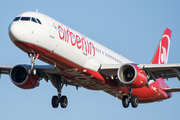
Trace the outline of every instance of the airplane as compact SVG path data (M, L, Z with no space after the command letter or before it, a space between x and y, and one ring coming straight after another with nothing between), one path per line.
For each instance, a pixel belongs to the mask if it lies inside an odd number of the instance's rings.
M52 97L51 103L53 108L58 108L59 104L62 108L66 108L68 104L68 100L66 96L60 94L64 85L70 85L77 88L82 87L91 90L98 90L103 91L121 100L124 108L128 108L130 103L133 108L137 108L139 103L149 103L157 101L161 101L172 97L172 92L180 92L180 88L171 88L165 83L165 79L176 77L180 80L180 63L175 64L167 64L170 45L171 37L171 29L166 28L160 41L158 47L152 60L151 64L137 64L133 62L113 51L67 26L44 14L37 12L25 12L16 16L15 18L9 26L9 36L11 40L18 48L27 53L31 61L30 65L25 64L11 65L0 65L0 74L4 74L9 75L12 82L14 84L18 87L24 89L32 89L39 86L41 80L50 81L57 90L58 94ZM38 59L48 64L49 65L35 65L36 58Z

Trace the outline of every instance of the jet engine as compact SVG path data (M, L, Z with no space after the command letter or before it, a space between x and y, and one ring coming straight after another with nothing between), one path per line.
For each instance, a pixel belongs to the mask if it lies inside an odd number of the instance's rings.
M147 87L147 77L144 71L136 66L137 65L131 64L125 64L123 65L119 68L117 73L119 81L124 85L128 87L135 88L140 88L146 85Z
M11 80L14 84L20 88L25 89L31 89L36 87L39 86L39 79L38 75L32 76L34 75L28 75L27 73L27 69L31 68L30 67L26 65L18 65L14 67L13 67L10 72L10 76Z

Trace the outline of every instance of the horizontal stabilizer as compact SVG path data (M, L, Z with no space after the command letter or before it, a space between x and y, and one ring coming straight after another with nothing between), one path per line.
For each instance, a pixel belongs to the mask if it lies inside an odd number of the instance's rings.
M167 92L180 92L180 88L165 88L163 89Z

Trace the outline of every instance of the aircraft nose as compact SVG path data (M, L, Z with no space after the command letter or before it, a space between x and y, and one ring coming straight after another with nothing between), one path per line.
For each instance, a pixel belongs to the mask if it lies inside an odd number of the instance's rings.
M24 27L17 22L16 23L12 22L9 26L9 36L12 41L13 42L17 40L21 40L23 36L23 30L22 32L23 28L21 27Z

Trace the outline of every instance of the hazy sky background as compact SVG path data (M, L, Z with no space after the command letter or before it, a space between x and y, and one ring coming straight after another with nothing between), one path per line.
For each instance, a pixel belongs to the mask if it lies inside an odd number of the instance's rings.
M180 15L180 1L176 0L152 0L145 2L145 0L73 0L25 0L0 0L0 64L7 65L26 64L30 64L30 60L26 54L16 47L11 41L8 35L8 27L17 14L28 11L36 11L37 8L40 12L49 16L92 39L98 42L129 59L136 63L150 63L165 28L167 27L172 30L172 38L168 63L180 63ZM66 109L59 108L55 109L51 107L51 99L53 95L57 95L57 91L50 82L41 81L39 87L31 90L23 90L15 86L7 75L2 75L0 81L0 120L74 120L114 120L127 119L150 120L154 119L171 120L179 119L180 93L174 93L172 98L164 101L147 104L140 104L136 110L131 107L125 110L122 106L122 102L108 94L100 91L92 91L82 88L77 91L75 87L68 86L63 88L62 94L67 96L69 101L68 106ZM167 80L167 84L171 87L180 87L180 83L177 78ZM37 59L36 65L45 64Z

